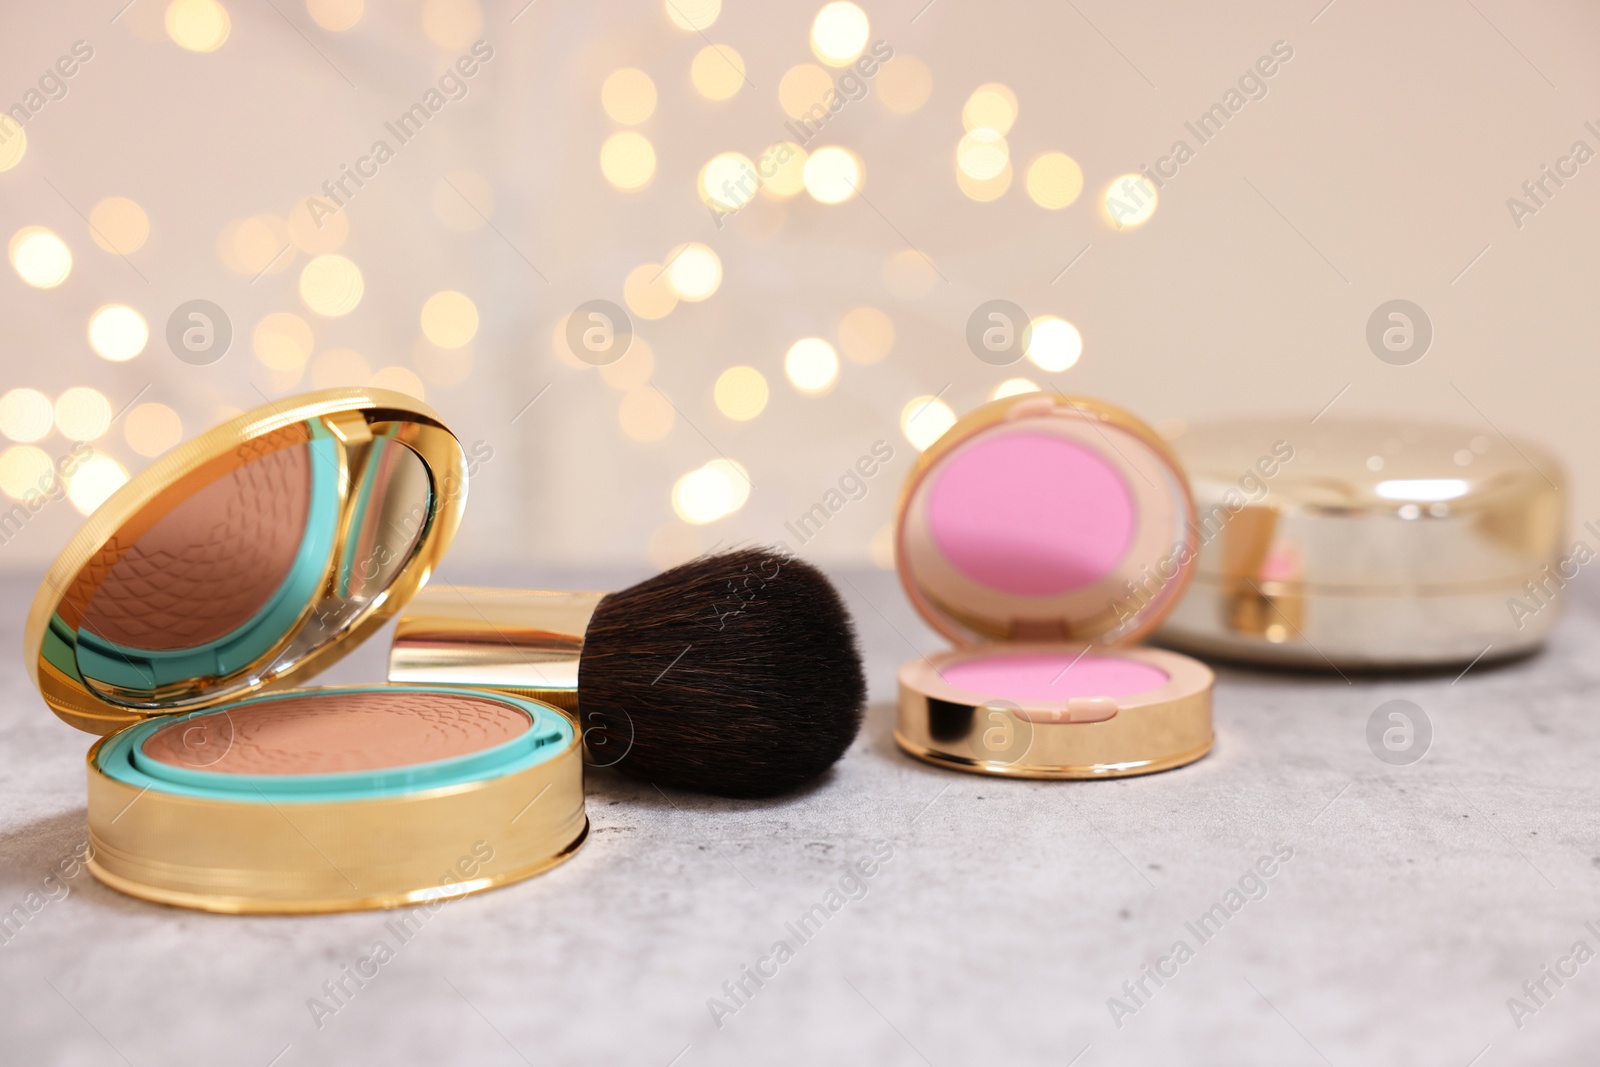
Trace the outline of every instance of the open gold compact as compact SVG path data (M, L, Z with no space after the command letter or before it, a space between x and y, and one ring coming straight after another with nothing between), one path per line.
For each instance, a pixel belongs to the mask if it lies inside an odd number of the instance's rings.
M897 566L906 593L924 620L955 643L957 649L908 662L900 671L896 740L908 753L935 764L979 773L1034 778L1120 777L1164 770L1198 760L1212 748L1211 670L1182 654L1137 645L1170 612L1191 577L1197 553L1193 506L1184 474L1162 440L1138 418L1103 402L1084 398L1030 394L988 403L960 419L920 457L904 488L897 517Z
M174 449L120 489L93 514L51 567L32 605L26 631L25 660L45 701L67 724L104 737L88 751L89 869L112 888L151 901L221 912L325 912L430 902L523 879L569 858L585 839L581 740L570 716L542 701L478 690L383 684L332 688L290 689L342 657L391 618L425 582L450 544L465 505L466 461L458 441L427 406L398 392L344 389L308 394L248 412Z

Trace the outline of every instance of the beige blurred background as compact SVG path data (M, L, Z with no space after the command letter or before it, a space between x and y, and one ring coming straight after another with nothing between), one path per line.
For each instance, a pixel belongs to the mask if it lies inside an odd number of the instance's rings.
M323 385L377 383L424 395L482 460L454 557L461 565L664 566L721 543L783 541L821 563L888 566L888 525L900 479L944 421L1004 389L1055 388L1107 398L1163 425L1240 413L1395 413L1542 439L1564 456L1575 485L1574 522L1600 517L1594 318L1600 161L1577 163L1575 141L1600 152L1600 8L1575 2L1108 3L818 2L419 0L78 0L8 7L0 40L0 201L9 259L3 274L0 490L17 499L85 438L95 458L78 466L69 492L4 530L0 570L40 571L95 502L171 444L249 406ZM575 359L565 338L573 309L597 299L628 308L634 336L626 356L603 368ZM1390 299L1413 300L1432 320L1432 347L1406 367L1380 361L1365 341L1368 316ZM996 298L1037 319L1027 359L996 367L968 348L968 318ZM166 336L175 310L209 300L232 326L222 357L179 359ZM893 455L821 529L802 545L789 527L874 448ZM1203 142L1185 124L1232 101L1226 124ZM1158 201L1121 178L1164 167ZM426 119L402 141L388 125L419 103ZM841 98L809 137L793 116ZM334 194L323 188L357 165L371 176ZM1181 138L1194 152L1182 165L1159 162ZM756 165L764 188L731 180Z

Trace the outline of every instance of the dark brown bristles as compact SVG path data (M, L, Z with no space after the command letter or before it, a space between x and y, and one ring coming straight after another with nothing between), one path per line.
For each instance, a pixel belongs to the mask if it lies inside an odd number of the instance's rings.
M835 589L814 566L772 550L742 549L696 559L603 599L588 626L579 672L579 713L594 760L650 782L734 797L761 797L788 792L817 777L841 757L858 732L865 698L865 679L850 617Z

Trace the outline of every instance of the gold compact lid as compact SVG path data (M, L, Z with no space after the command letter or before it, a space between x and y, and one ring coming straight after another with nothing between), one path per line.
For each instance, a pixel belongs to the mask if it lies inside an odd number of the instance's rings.
M1105 644L1131 643L1155 628L1176 603L1193 572L1196 551L1192 503L1186 479L1172 452L1153 430L1128 412L1094 399L1038 393L992 401L963 416L919 458L902 491L897 517L896 561L902 583L914 607L936 629L961 645L995 641L1071 641Z
M254 409L172 450L108 498L89 518L50 568L31 607L25 634L25 660L44 699L64 721L88 732L106 734L150 716L192 711L305 679L341 658L391 616L425 582L454 537L465 503L467 466L461 446L429 407L403 394L374 389L337 389L290 398Z
M1560 463L1546 450L1530 442L1506 438L1491 430L1397 418L1239 419L1193 425L1172 435L1171 444L1189 473L1197 505L1201 581L1215 582L1246 577L1258 582L1357 596L1520 584L1560 555L1564 526L1565 479Z

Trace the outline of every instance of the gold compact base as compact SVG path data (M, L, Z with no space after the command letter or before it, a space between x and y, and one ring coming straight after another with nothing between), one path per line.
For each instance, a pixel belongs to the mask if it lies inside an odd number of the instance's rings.
M98 763L104 740L91 749L88 758L89 868L101 882L131 896L160 903L221 913L300 914L418 906L518 881L555 866L574 854L587 837L581 740L574 729L561 752L524 769L412 793L311 801L195 795L135 786L109 776Z
M1211 751L1214 742L1209 741L1197 749L1158 759L1112 764L1093 764L1081 766L1062 766L1010 764L960 757L915 744L896 731L895 740L908 754L936 766L973 773L1014 778L1077 780L1130 777L1162 772L1196 762Z
M1067 658L1081 656L1081 646L1009 642L946 652L905 664L900 671L896 742L909 754L932 764L968 772L1013 778L1089 779L1137 776L1175 768L1203 758L1213 747L1212 704L1213 673L1201 663L1177 653L1144 647L1101 649L1098 655L1158 668L1168 676L1166 684L1148 691L1124 697L1014 702L967 692L945 681L944 672L965 660L1009 655L1054 654Z
M563 863L577 853L588 837L589 823L585 816L578 836L560 853L524 868L458 884L446 892L430 889L355 899L344 897L288 902L271 902L248 897L229 897L180 891L129 880L110 872L96 860L93 840L86 867L97 880L118 892L154 903L222 914L297 915L392 909L430 904L435 900L446 901L495 889L531 878Z

